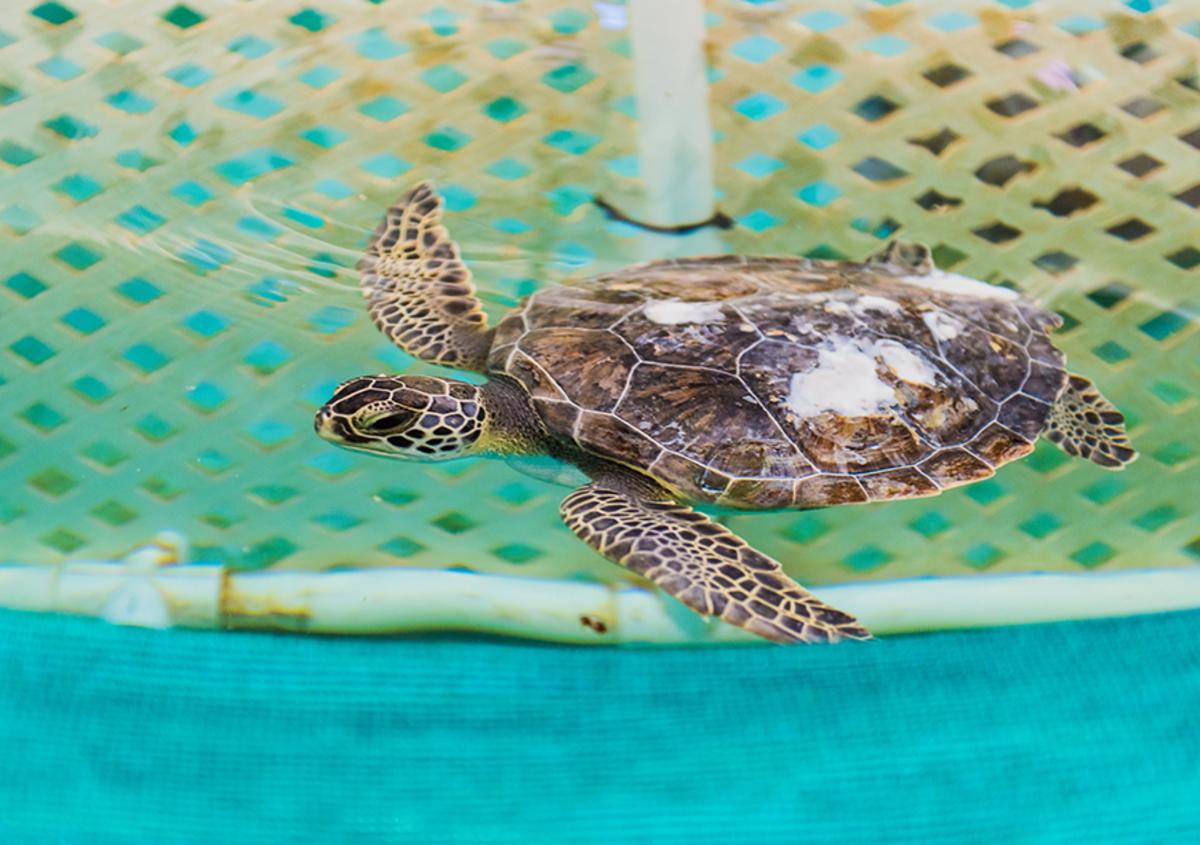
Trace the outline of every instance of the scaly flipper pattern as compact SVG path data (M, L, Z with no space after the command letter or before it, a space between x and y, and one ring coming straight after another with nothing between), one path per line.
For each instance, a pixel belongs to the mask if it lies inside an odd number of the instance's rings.
M483 372L491 337L468 269L441 222L443 202L427 181L413 187L392 207L374 233L358 266L370 316L377 327L406 352L434 363Z
M651 580L699 614L715 616L775 642L831 642L843 639L869 639L871 635L850 615L826 605L787 576L777 562L759 552L724 527L691 508L668 501L653 501L593 483L577 489L561 503L561 516L572 531L606 557Z
M1087 378L1072 374L1053 407L1043 435L1069 455L1086 458L1107 469L1119 470L1137 458L1124 428L1124 417L1095 387Z

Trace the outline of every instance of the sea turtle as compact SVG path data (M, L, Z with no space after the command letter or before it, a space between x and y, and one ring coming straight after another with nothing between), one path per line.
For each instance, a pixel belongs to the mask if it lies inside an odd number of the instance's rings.
M1047 334L1062 321L1009 290L936 269L926 246L897 242L862 263L729 255L655 261L536 292L490 329L464 262L441 222L442 201L427 182L406 192L378 226L358 267L371 319L399 347L426 361L488 375L483 385L427 375L368 375L343 382L314 418L317 433L338 445L392 457L437 461L472 454L545 455L577 467L589 480L565 498L560 511L568 527L602 555L648 578L690 607L779 642L869 638L855 618L820 601L790 578L777 563L692 506L744 510L797 509L935 495L945 489L989 477L1001 465L1032 452L1038 435L1101 466L1117 469L1135 458L1119 413L1086 378L1069 374Z

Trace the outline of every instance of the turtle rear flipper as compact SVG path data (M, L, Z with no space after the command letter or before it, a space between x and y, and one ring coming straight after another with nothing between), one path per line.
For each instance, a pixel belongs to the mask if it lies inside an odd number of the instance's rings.
M668 501L654 501L594 483L578 488L561 503L563 520L578 536L606 557L648 578L699 614L718 617L774 642L831 642L843 639L871 639L871 635L853 617L820 601L787 576L777 562L757 551L726 528L693 509Z
M1069 455L1085 458L1107 469L1119 470L1137 458L1137 452L1133 449L1125 431L1123 415L1098 391L1090 380L1078 375L1071 374L1065 387L1053 406L1043 435Z
M413 187L391 207L371 237L365 254L358 265L363 293L367 300L369 313L376 326L406 352L434 363L484 372L491 335L468 269L441 222L443 202L427 181Z

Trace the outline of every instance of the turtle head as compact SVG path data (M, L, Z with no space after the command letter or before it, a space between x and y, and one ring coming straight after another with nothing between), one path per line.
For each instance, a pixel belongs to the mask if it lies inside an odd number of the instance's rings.
M330 399L317 413L314 420L315 431L323 438L341 446L393 457L427 461L447 460L479 452L487 421L482 390L475 385L453 380L424 376L399 376L377 375L354 378L339 385Z

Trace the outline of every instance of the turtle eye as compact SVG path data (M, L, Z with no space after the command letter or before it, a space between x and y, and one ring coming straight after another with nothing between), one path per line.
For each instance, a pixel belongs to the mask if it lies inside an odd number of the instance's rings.
M406 428L417 418L417 412L402 410L372 420L365 425L365 430L374 433L387 432Z

